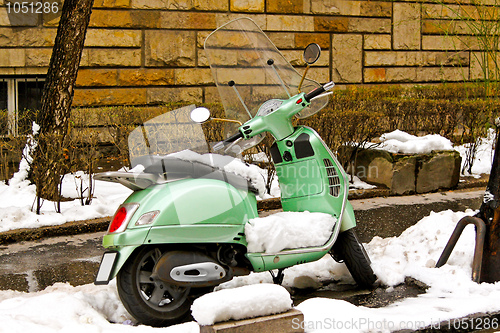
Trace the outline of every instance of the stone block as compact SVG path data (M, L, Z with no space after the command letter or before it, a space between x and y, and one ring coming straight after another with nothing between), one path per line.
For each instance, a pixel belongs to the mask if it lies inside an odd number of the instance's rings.
M203 89L200 87L190 87L186 88L149 88L147 91L147 104L156 104L177 102L196 103L201 103L203 100Z
M389 34L371 34L369 35L365 35L364 38L364 49L367 50L387 50L391 49L391 35Z
M97 69L81 68L78 72L76 83L76 87L86 87L109 86L116 86L118 83L118 70L114 69Z
M130 8L131 4L131 0L95 0L93 6L93 8Z
M30 49L25 49L25 56L26 66L29 67L48 67L52 53L52 49L50 48L28 48Z
M51 47L53 46L57 30L50 28L23 28L16 27L12 28L0 28L0 47Z
M189 10L193 8L193 0L131 0L131 8L138 9L151 9L184 10Z
M277 32L267 33L267 35L269 38L277 48L281 50L288 49L295 49L295 46L296 34L292 32L287 32L283 33Z
M262 30L266 31L267 29L267 16L268 15L255 13L256 14L248 13L243 13L239 14L231 13L216 13L216 22L218 27L228 22L238 18L247 17L253 20Z
M440 189L447 189L455 187L458 183L460 175L461 161L460 154L456 151L441 151L426 155L419 160L418 167L418 174L416 182L416 193L423 193L433 191Z
M254 318L235 321L230 321L219 323L209 326L200 326L200 333L249 333L262 332L285 333L297 333L304 332L303 325L304 321L304 317L302 313L295 308L284 313Z
M326 83L330 81L331 81L330 76L330 68L328 67L318 67L315 66L311 67L306 77L320 83ZM300 74L303 71L299 71Z
M228 1L212 0L192 0L193 5L193 9L197 10L210 11L228 11L229 7Z
M386 68L386 82L413 82L417 81L417 72L416 68L412 67L389 67L391 68Z
M214 82L210 68L180 68L175 70L175 85L207 85L214 84Z
M190 67L195 65L196 43L196 36L194 31L158 31L152 30L145 32L145 62L146 66L161 66L184 67Z
M12 8L10 13L8 12L7 7L0 7L0 26L13 27L17 26L18 27L34 27L38 25L38 15L35 13L21 13L23 12L15 13ZM14 1L12 1L11 6L13 5Z
M381 18L364 18L354 17L349 19L348 30L349 32L366 33L391 33L392 29L392 24L391 19Z
M374 1L361 1L360 14L362 16L366 16L387 17L392 17L392 2Z
M205 30L213 30L217 28L216 19L216 14L214 13L185 12L176 11L161 11L160 14L159 27L165 29L170 29Z
M105 28L109 27L118 28L148 28L152 29L156 28L160 28L161 11L146 10L148 11L140 10L110 10L94 9L91 16L89 27L101 27Z
M305 62L303 58L303 50L282 50L281 52L284 56L291 64L291 65L295 67L298 66L305 66ZM322 52L319 59L318 60L313 66L329 66L330 52L328 51L322 51Z
M364 82L366 83L370 83L385 82L386 80L386 69L384 68L365 68L364 71Z
M111 88L109 89L75 89L75 93L73 101L73 106L92 106L115 105L142 105L146 104L146 88Z
M421 5L418 3L394 3L394 7L393 38L393 45L395 49L420 49L421 43L421 23L420 25L421 17Z
M242 12L264 12L265 6L265 0L230 0L230 9L231 11Z
M25 49L0 49L0 67L24 67L25 65Z
M334 14L336 15L353 16L359 16L361 13L361 9L362 1L331 0L311 0L311 12L315 14L325 14L330 15Z
M304 0L266 0L266 13L276 13L295 14L304 13Z
M84 49L83 53L86 53L86 66L120 67L126 67L130 66L137 67L141 65L141 49L98 49Z
M469 69L462 67L424 67L420 68L416 68L416 80L423 82L430 82L434 81L439 82L451 82L449 81L457 82L464 81L469 75Z
M287 31L300 32L315 31L315 18L308 16L301 16L279 15L275 15L271 16L267 16L267 30L274 31Z
M127 30L119 29L121 30L107 29L88 29L86 36L85 43L85 47L141 47L142 39L142 32L138 30Z
M459 5L444 3L427 3L422 5L422 14L423 18L440 19L460 19L460 13L462 13L461 9Z
M221 103L221 99L217 87L213 86L209 86L211 87L203 87L203 94L204 98L203 102L206 103Z
M298 33L296 34L295 35L295 47L301 49L305 49L306 46L311 43L315 43L319 45L322 49L330 49L330 35L325 33Z
M435 191L441 189L450 189L456 187L458 183L460 174L461 160L460 154L455 151L436 151L429 154L418 154L412 155L388 153L386 151L374 149L362 149L358 151L354 173L361 179L371 184L380 185L389 188L391 194L398 195L413 193L423 193ZM352 165L348 169L349 172L353 172ZM344 147L343 149L353 149Z
M417 156L405 156L396 160L393 166L391 184L390 188L391 194L400 195L407 194L415 192L416 174Z
M392 178L393 160L390 154L386 151L374 149L362 149L358 151L356 160L355 175L359 177L362 180L372 184L381 185L390 188L392 183Z
M173 85L174 83L174 69L164 69L156 68L152 69L146 68L141 68L139 69L119 69L118 72L117 81L120 86L150 86Z
M314 30L320 32L347 32L349 27L349 19L351 18L345 17L314 17Z
M332 42L332 53L333 75L333 81L341 83L358 83L362 81L362 64L363 52L362 48L363 40L363 35L350 35L339 34L333 35Z

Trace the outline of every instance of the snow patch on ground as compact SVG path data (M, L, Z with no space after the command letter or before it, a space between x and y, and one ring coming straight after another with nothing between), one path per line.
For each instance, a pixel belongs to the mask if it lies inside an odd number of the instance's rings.
M292 308L292 301L289 293L284 287L272 284L257 284L255 285L249 285L233 289L226 289L207 294L195 300L191 308L193 317L200 325L212 325L217 322L226 321L231 319L235 320L270 315L285 312Z

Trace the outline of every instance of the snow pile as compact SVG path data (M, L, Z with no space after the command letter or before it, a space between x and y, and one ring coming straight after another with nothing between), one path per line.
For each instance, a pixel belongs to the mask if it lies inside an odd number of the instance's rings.
M451 141L437 134L432 134L420 137L415 136L399 130L396 130L392 132L384 134L379 138L383 145L377 148L393 153L416 154L420 154L429 153L434 150L454 150Z
M122 202L130 195L131 191L122 185L95 181L95 188L94 197L91 205L81 206L79 199L61 202L61 213L55 213L55 203L47 201L43 203L41 214L37 215L32 211L32 207L35 203L36 193L36 188L34 184L30 185L26 179L12 184L6 185L4 181L0 181L0 232L22 228L35 228L52 225L59 225L68 222L103 217L112 216L121 202ZM64 177L62 185L63 191L63 196L76 199L79 195L78 187L82 180L88 183L88 175L79 172L74 174L69 174Z
M494 129L489 129L488 133L487 138L483 138L479 139L475 157L471 172L473 176L474 175L489 174L491 170L494 152L493 148L496 140L496 135ZM461 154L462 160L462 170L466 159L466 153L469 148L470 144L465 144L454 148Z
M440 271L434 268L456 225L460 219L467 215L472 215L473 211L469 210L465 212L455 212L449 210L437 213L433 212L406 230L398 237L386 238L374 237L370 243L366 245L366 249L369 253L374 271L385 285L394 286L403 283L405 276L411 276L429 285L443 282L436 275L441 276L442 272L447 271L448 278L444 280L445 284L449 285L449 279L455 275L465 275L469 281L472 272L471 267L475 239L474 226L467 226L446 265Z
M120 301L116 292L116 286L113 282L109 285L97 287L92 285L73 287L68 284L57 283L41 292L33 293L25 293L10 291L0 291L0 320L2 324L2 329L9 332L118 332L151 332L157 330L144 326L134 327L122 324L131 324L131 318ZM189 323L170 329L165 329L161 332L172 333L199 333L198 325L194 323Z
M168 155L182 160L198 162L229 172L233 173L250 181L253 186L258 189L259 195L261 197L265 196L266 188L265 180L262 174L262 169L255 165L245 163L239 159L227 155L211 154L199 154L190 150L185 150Z
M195 300L191 308L193 317L200 325L212 325L217 322L226 321L232 319L236 320L269 315L285 312L292 308L292 301L289 293L284 287L272 284L256 284L233 289L226 289L207 294Z
M446 211L431 214L404 232L401 236L383 239L375 238L365 246L377 275L388 287L387 291L391 291L395 285L402 282L405 276L410 276L422 281L430 287L425 294L401 300L383 308L369 308L353 305L343 300L313 298L303 302L296 308L304 313L305 321L295 325L304 327L306 332L388 332L403 329L413 330L431 325L437 329L443 321L445 327L464 324L453 319L480 312L500 312L500 283L491 284L471 282L471 268L474 246L474 226L467 226L445 266L438 268L433 268L458 221L465 215L472 215L473 211L461 212ZM115 280L107 286L97 286L91 285L72 287L66 284L56 284L43 291L29 294L11 291L0 291L0 320L5 331L14 332L155 332L159 330L168 333L199 333L199 325L193 322L159 329L143 326L129 326L134 322L122 306L116 294ZM264 285L260 283L273 283L268 271L235 278L219 287L226 290L206 295L194 304L192 309L197 319L204 323L232 318L235 312L248 314L269 313L268 307L274 306L274 297L287 306L277 312L286 311L290 306L289 294L275 289L268 291L264 288L281 288L274 285ZM325 282L353 283L344 265L337 263L328 255L320 260L286 269L284 284L289 286L320 287ZM229 290L251 284L255 286ZM230 312L231 317L223 317Z
M275 253L288 248L298 248L314 246L320 246L326 243L330 236L337 219L328 214L322 213L311 213L307 212L282 212L259 218L250 219L245 226L245 234L248 245L248 252L256 252Z

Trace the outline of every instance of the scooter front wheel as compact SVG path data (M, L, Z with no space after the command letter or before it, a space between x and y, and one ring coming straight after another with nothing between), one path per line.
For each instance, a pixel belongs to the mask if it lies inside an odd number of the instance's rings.
M354 230L350 229L340 233L330 253L335 260L342 259L346 265L353 278L360 287L369 289L373 288L377 278L372 269L370 260L362 244L358 239Z
M162 327L176 324L187 318L190 313L190 308L192 301L190 295L191 289L187 287L181 287L168 284L151 276L155 265L164 253L158 248L145 247L138 251L127 261L118 274L117 279L117 288L121 300L128 312L137 320L143 324L158 327Z

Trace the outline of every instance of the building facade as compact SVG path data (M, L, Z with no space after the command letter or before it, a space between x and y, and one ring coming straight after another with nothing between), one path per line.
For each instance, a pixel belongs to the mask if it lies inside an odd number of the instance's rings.
M251 18L263 29L291 63L302 71L302 50L310 42L318 43L324 51L320 60L312 69L310 77L323 83L331 80L344 85L454 82L471 80L480 77L481 73L478 69L478 46L463 45L463 37L473 40L466 28L451 27L450 22L457 22L457 15L470 5L439 4L434 1L322 0L95 0L79 71L73 105L85 107L119 105L143 105L173 102L217 102L218 96L203 49L203 42L210 32L232 19L245 16ZM62 6L62 2L0 0L0 109L15 110L32 107L36 102L47 71ZM41 12L35 12L39 3L43 4Z

